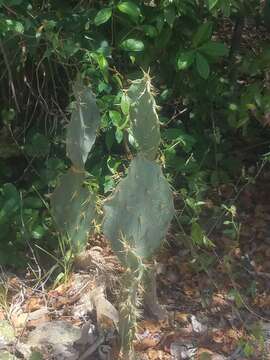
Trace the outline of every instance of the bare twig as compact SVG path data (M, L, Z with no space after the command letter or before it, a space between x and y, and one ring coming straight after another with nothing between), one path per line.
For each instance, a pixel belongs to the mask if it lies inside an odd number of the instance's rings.
M2 42L0 38L0 49L2 53L3 57L8 73L9 80L12 93L15 103L16 107L18 112L20 112L20 108L18 102L15 89L13 80L12 75L11 69L9 65L8 57L7 56Z

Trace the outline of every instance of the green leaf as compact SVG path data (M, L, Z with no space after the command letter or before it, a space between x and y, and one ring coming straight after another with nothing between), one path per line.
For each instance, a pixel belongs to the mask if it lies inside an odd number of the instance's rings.
M43 207L43 203L38 197L30 196L26 198L25 198L23 202L23 204L24 208L39 209Z
M204 44L199 48L201 52L202 52L207 55L214 57L218 57L227 56L229 52L227 47L224 43L210 41Z
M124 93L121 98L121 101L120 106L122 111L124 115L128 115L129 114L130 104L130 100L128 96Z
M109 110L109 115L112 121L113 125L117 127L117 128L121 126L123 122L121 114L118 111L112 110L110 112Z
M123 138L123 131L118 128L117 128L115 133L115 137L118 144L120 144L122 142Z
M209 10L211 10L215 7L219 0L208 0L208 6Z
M48 155L50 148L50 143L48 138L42 134L37 132L32 136L31 140L27 143L25 147L25 151L29 156L38 157L43 157L47 155Z
M199 27L197 31L194 35L192 41L192 43L194 47L198 47L201 44L209 40L210 40L212 33L212 24L211 22L207 22L205 23L204 23Z
M32 231L32 235L34 239L38 240L42 238L44 235L46 231L45 230L43 226L39 225L37 225Z
M118 6L117 6L119 11L126 14L136 22L137 22L141 14L140 9L136 4L130 1L126 1L118 4Z
M199 53L196 53L196 67L199 74L202 78L206 80L209 77L210 71L209 65L207 60L204 56Z
M120 166L121 162L119 159L111 157L110 155L107 160L107 166L110 171L112 174L116 174L117 172L118 167Z
M22 23L21 22L17 22L17 20L14 24L14 29L17 33L21 33L21 35L24 31L24 27Z
M158 35L158 31L157 31L156 27L155 27L151 25L143 25L142 28L146 35L147 36L151 38L153 38L157 36Z
M190 52L185 52L180 54L177 60L177 68L180 70L184 70L188 68L192 65L193 61L194 61L195 55L193 51L188 51Z
M130 51L139 52L144 50L144 43L142 41L134 39L127 39L121 43L121 48L126 51Z
M164 13L165 19L169 26L172 28L176 17L175 9L173 5L169 6L164 9Z
M198 245L202 245L203 243L203 239L204 235L203 231L201 227L198 223L194 223L192 224L191 233L191 237L194 244Z
M105 23L111 18L112 14L112 9L108 7L100 10L97 14L94 20L94 22L96 26L100 26L101 24Z

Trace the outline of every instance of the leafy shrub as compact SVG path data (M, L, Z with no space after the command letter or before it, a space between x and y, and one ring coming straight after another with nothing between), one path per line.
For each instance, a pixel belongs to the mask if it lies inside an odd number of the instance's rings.
M103 194L111 191L135 144L129 145L127 140L132 138L127 129L128 104L124 90L127 86L128 80L137 78L141 68L147 71L150 67L155 87L158 91L156 102L161 107L160 114L162 144L159 155L166 165L166 170L189 208L181 221L191 224L193 216L198 216L203 193L210 187L231 181L236 175L241 177L241 167L245 165L245 158L235 155L242 146L265 143L268 139L269 103L269 87L266 80L269 69L269 46L266 41L269 13L268 1L264 8L258 0L225 0L97 1L90 2L72 1L65 3L58 1L34 1L11 0L0 2L0 55L4 70L1 79L0 94L2 107L0 124L1 148L1 197L3 202L20 197L23 204L29 195L39 201L40 197L46 202L46 197L56 186L57 178L69 164L65 161L63 141L67 120L74 104L71 95L71 86L78 72L83 79L91 84L101 111L101 127L95 150L86 162L86 170L91 170L93 185ZM23 206L24 211L28 210L27 238L32 245L37 241L33 232L36 227L42 228L42 241L56 241L52 236L46 237L47 232L51 232L49 215L43 202L39 209L31 205ZM20 210L14 208L9 214L14 234L1 241L2 248L11 242L16 250L25 248L26 240L20 236L22 225ZM258 155L268 151L267 145L255 147ZM17 189L7 192L5 183L13 184ZM15 263L9 256L5 256L5 263Z

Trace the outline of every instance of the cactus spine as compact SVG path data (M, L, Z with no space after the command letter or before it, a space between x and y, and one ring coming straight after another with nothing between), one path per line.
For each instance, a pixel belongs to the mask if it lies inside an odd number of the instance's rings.
M120 182L112 195L105 203L104 207L105 213L103 227L105 236L111 241L112 247L127 270L122 280L122 304L120 304L120 330L122 350L124 359L131 359L135 357L132 345L138 314L138 291L142 283L144 274L147 270L146 262L153 257L154 253L160 246L165 237L169 225L174 214L173 197L168 183L162 173L160 166L154 161L157 155L160 139L160 133L158 117L149 75L145 73L143 78L133 82L127 93L130 99L130 110L129 114L132 134L138 146L138 154L131 162L127 177Z
M91 223L95 216L95 196L84 184L86 174L84 167L87 158L96 138L96 132L99 125L100 119L99 111L96 104L94 96L88 87L83 86L82 82L76 81L74 88L74 92L76 99L76 108L72 111L71 120L67 128L67 133L66 144L67 154L71 161L72 165L68 172L62 176L60 183L53 193L51 199L52 213L59 230L66 235L70 240L73 252L78 253L83 249L86 243Z

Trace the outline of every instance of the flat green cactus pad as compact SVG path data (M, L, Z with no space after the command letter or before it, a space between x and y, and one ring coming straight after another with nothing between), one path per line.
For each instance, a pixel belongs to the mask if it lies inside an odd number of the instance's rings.
M125 266L134 267L134 262L138 256L143 260L152 256L156 249L160 246L162 241L165 237L168 227L174 214L173 197L168 183L163 175L159 165L138 155L131 163L127 177L120 182L111 198L106 201L104 206L105 214L103 226L105 236L111 241L113 249L117 254L122 262ZM131 256L133 252L136 256Z
M62 176L60 184L55 190L51 198L52 214L60 231L62 231L66 233L70 239L73 248L76 252L82 250L87 242L88 232L91 228L91 223L95 216L95 196L90 192L88 188L83 185L85 174L76 172L74 170L70 169L66 174Z
M74 166L80 169L83 169L89 153L95 141L96 136L96 132L100 122L100 115L94 95L88 87L84 87L81 83L77 82L75 85L74 90L77 102L77 107L73 110L70 123L67 128L67 137L66 142L67 154Z
M145 74L144 78L134 81L128 91L128 95L131 101L130 112L129 114L131 122L131 131L138 145L139 151L143 153L145 157L149 158L151 160L155 159L158 149L160 141L160 129L158 116L156 112L156 104L151 91L151 85L149 76Z

